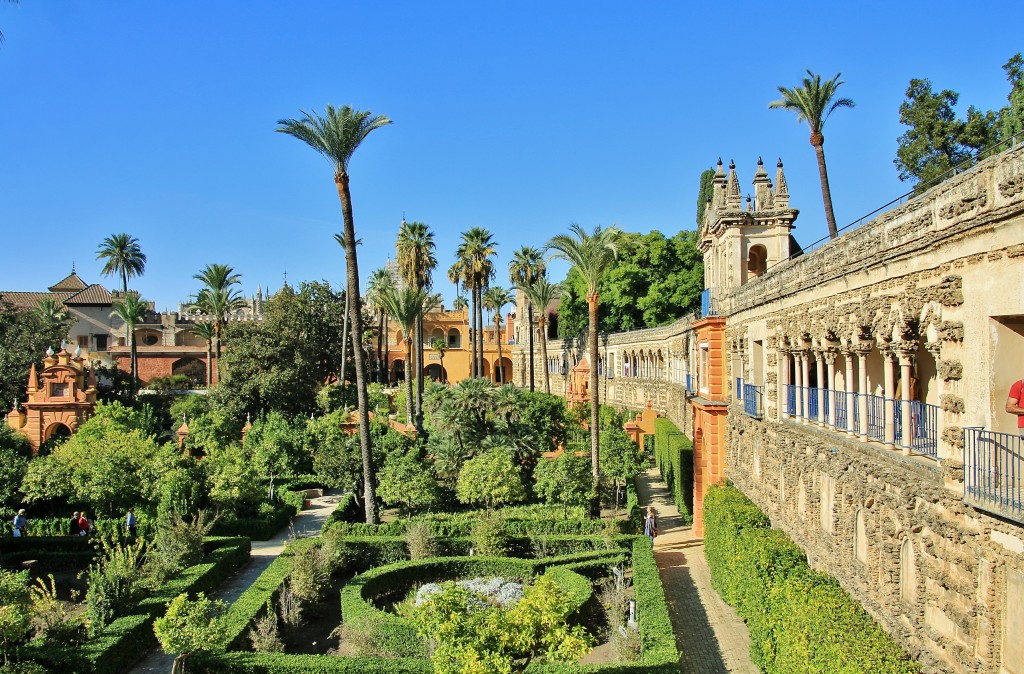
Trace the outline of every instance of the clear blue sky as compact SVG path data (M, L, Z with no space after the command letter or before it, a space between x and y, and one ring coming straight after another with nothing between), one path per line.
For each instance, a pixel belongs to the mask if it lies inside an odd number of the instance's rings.
M816 3L550 2L119 2L25 0L0 5L0 229L0 290L42 290L76 267L87 282L101 281L94 251L105 236L124 230L139 238L149 260L146 275L132 285L167 309L198 288L191 276L209 262L229 263L242 273L245 291L306 279L343 280L342 252L331 236L342 224L329 164L300 142L274 131L277 120L334 102L389 115L395 124L370 134L350 166L362 277L389 258L401 217L427 222L437 234L439 269L436 281L449 303L454 293L444 276L461 232L475 224L490 228L499 244L499 284L513 249L543 243L570 223L616 225L631 231L693 229L698 175L718 158L736 161L746 193L759 155L771 166L783 157L794 206L802 211L795 234L804 245L826 234L817 175L807 130L791 113L766 109L779 84L796 85L807 67L828 77L840 71L857 108L838 111L827 123L825 147L840 227L905 191L892 164L899 133L898 110L910 77L926 77L961 94L961 106L1003 107L1008 89L1001 65L1019 49L1024 3Z

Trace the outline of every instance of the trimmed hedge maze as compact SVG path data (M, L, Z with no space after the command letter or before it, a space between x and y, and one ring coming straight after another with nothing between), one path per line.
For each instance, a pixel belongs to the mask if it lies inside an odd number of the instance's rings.
M771 529L768 517L738 490L730 486L716 485L710 489L704 499L705 551L714 587L747 623L750 633L752 659L765 674L809 674L821 672L840 674L908 674L920 671L918 666L830 576L810 570L805 555L782 531Z
M405 522L390 523L374 527L335 522L326 527L334 545L344 547L350 570L359 572L340 590L342 622L369 635L394 657L375 658L250 652L245 641L250 628L277 599L295 562L310 546L322 545L321 538L295 541L228 610L232 651L222 654L198 656L189 661L190 672L230 673L392 674L433 672L426 645L418 635L412 620L379 608L377 602L403 595L421 583L479 576L498 576L524 579L548 573L568 595L574 614L593 598L593 581L610 576L612 566L632 566L641 646L640 659L632 663L595 665L531 663L527 672L546 674L594 672L628 674L677 672L679 658L665 597L651 547L646 537L623 534L609 535L601 523L582 518L567 521L559 508L557 515L530 509L510 509L506 521L512 551L508 557L466 556L473 520L480 514L436 515L430 518L437 538L443 556L414 561L407 558L403 537ZM531 558L531 545L546 551L547 557Z

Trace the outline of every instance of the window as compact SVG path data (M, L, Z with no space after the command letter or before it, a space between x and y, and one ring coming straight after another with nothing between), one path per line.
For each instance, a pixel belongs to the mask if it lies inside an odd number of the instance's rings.
M106 351L108 346L108 335L95 335L96 343L96 351Z
M77 345L85 349L89 348L90 337L87 335L81 335L77 337Z
M709 343L700 343L699 348L698 382L699 390L703 393L708 393L708 379L709 357Z
M50 384L50 397L57 398L68 396L70 388L68 382L58 382Z
M149 346L156 346L159 340L156 335L149 334L144 337L143 340L144 345Z

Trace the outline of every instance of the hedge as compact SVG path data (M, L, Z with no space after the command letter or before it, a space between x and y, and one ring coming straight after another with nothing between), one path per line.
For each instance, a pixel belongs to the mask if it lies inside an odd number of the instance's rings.
M826 671L841 674L868 672L875 674L909 674L920 670L919 665L842 589L834 578L810 569L801 550L781 531L771 529L769 519L738 490L730 486L716 485L709 490L704 500L705 549L714 587L747 623L750 631L752 658L765 674L808 674Z
M282 495L282 503L275 505L271 513L262 517L238 517L231 513L224 513L215 522L212 530L214 534L225 536L240 536L259 541L269 540L285 528L301 509L304 501L304 492L296 492L284 491Z
M359 507L353 494L347 492L341 498L337 506L326 520L322 526L321 531L324 532L333 525L339 522L354 523L359 522L363 515L363 510Z
M693 499L693 445L672 422L664 418L657 418L655 422L654 445L655 462L665 481L672 491L674 501L684 522L692 525Z
M553 509L547 507L505 508L498 512L503 520L507 534L511 536L546 535L590 535L604 533L606 525L603 521L589 518L581 511L571 511L575 515L567 518L563 515L562 506ZM470 537L474 525L482 515L483 511L422 515L409 519L401 519L377 525L355 522L332 522L327 528L337 528L339 532L356 536L402 536L411 522L424 521L429 522L434 535L440 538L461 537Z

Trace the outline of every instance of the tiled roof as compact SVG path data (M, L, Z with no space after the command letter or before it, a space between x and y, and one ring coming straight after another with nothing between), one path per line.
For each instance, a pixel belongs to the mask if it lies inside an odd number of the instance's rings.
M67 298L71 297L74 293L64 292L18 292L0 291L0 301L8 302L15 307L23 309L31 309L37 307L46 299L54 299L63 303Z
M49 287L49 291L54 293L61 292L76 292L86 289L87 285L74 271L69 275L53 286Z
M64 303L70 305L108 305L112 303L112 295L106 288L98 284L92 284L64 300Z

